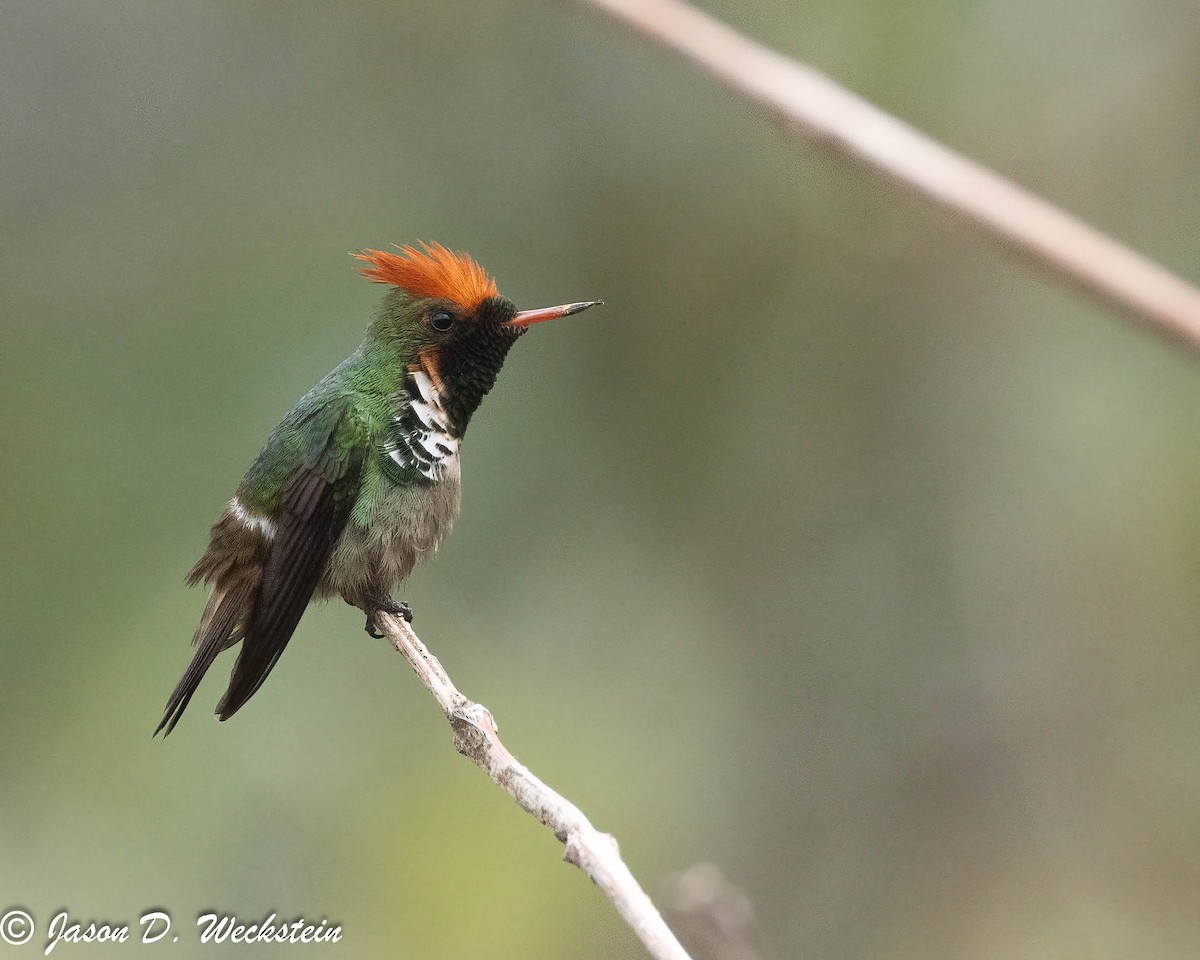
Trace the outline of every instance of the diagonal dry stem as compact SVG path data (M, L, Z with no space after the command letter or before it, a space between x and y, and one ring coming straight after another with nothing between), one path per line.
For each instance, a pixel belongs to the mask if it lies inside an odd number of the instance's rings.
M946 147L852 93L818 71L751 40L681 0L586 0L644 35L684 55L796 131L882 173L977 225L983 232L1122 311L1126 316L1193 350L1200 350L1200 290L1143 256L982 165Z
M499 739L496 725L488 709L460 694L436 657L425 646L403 619L382 613L377 620L394 647L403 655L441 706L454 733L456 749L487 773L490 779L508 793L519 806L553 831L556 837L565 844L564 859L582 869L606 895L656 960L690 960L687 954L622 859L614 837L596 830L584 814L574 805L544 783L515 758Z

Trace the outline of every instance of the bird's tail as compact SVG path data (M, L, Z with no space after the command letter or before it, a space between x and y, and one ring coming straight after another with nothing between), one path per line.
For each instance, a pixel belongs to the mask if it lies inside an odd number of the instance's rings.
M193 659L168 700L163 718L153 734L164 732L164 736L169 735L183 713L205 674L219 653L241 640L243 630L252 613L252 603L258 583L255 577L242 577L226 588L214 587L193 641L197 649Z

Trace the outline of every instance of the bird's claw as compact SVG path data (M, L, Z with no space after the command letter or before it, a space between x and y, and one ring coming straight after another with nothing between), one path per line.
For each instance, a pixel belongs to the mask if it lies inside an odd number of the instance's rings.
M365 628L366 632L375 639L382 639L385 635L379 628L378 615L382 612L402 617L406 622L411 623L414 618L411 609L407 603L389 598L384 598L370 601L370 607L367 613Z

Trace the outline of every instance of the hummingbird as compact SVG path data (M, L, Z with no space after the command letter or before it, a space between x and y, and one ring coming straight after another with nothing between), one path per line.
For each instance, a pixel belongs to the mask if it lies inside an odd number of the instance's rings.
M354 254L366 279L388 286L359 347L301 398L275 428L210 531L208 548L186 577L188 585L208 584L210 594L193 639L195 655L168 700L155 734L172 732L205 674L222 651L241 643L228 688L215 710L222 722L237 712L262 685L285 648L311 600L338 597L365 613L367 633L379 638L381 612L413 619L409 606L391 596L419 561L432 555L450 531L460 509L460 446L472 416L493 385L512 345L534 324L576 314L603 301L587 301L522 311L499 293L494 279L468 255L424 242L390 251L366 249Z

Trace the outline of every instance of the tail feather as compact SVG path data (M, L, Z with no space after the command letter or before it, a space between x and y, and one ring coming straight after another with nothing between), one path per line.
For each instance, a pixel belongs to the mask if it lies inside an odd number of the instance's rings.
M198 648L191 662L168 700L162 720L153 734L165 731L164 736L169 735L182 715L204 676L219 654L242 638L242 630L251 615L251 604L256 584L254 578L245 578L223 591L215 591L208 604L193 642Z

